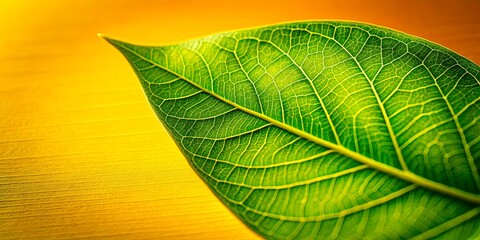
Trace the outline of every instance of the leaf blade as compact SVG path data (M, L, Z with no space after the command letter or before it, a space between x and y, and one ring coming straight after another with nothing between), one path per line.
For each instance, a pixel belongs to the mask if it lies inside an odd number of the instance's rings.
M405 194L411 196L410 192L412 193L424 192L422 194L430 198L424 201L431 201L433 198L439 199L421 188L419 191L416 186L420 186L441 193L464 200L474 205L478 204L480 200L478 194L454 187L401 169L407 166L407 163L402 163L402 155L398 153L400 146L395 146L396 137L393 129L397 126L386 123L381 126L387 129L388 134L383 139L388 139L388 137L393 144L393 151L388 151L390 155L387 156L392 156L392 152L397 155L397 165L395 163L386 163L377 161L379 160L364 154L361 154L344 146L340 142L341 135L336 133L333 122L335 118L330 118L333 114L328 114L326 110L329 107L323 104L318 92L317 92L318 84L315 85L309 77L312 73L303 70L305 67L300 67L289 54L299 57L299 54L295 55L290 53L290 50L284 52L281 47L276 47L283 54L278 54L275 49L265 47L265 45L260 44L261 40L257 46L257 55L264 53L265 55L263 60L259 56L257 60L260 63L261 61L274 63L271 65L265 64L265 72L272 74L275 78L270 78L270 83L276 84L275 89L288 89L288 84L298 84L296 89L309 89L315 93L310 93L311 96L315 95L316 99L306 95L306 100L301 103L311 103L318 101L316 104L320 107L316 109L324 110L325 116L323 118L319 115L313 119L324 119L321 121L331 128L331 131L326 130L328 127L318 129L305 123L305 121L295 122L295 116L303 117L308 115L302 113L302 109L298 103L296 106L300 113L296 115L293 111L282 111L281 115L270 110L276 108L269 102L267 97L261 95L264 92L269 91L268 87L258 87L269 80L262 79L259 74L253 74L258 78L253 80L248 76L248 73L255 73L258 69L249 65L249 63L241 60L245 56L252 58L255 54L245 54L250 49L256 49L250 47L247 50L238 50L238 46L242 44L242 41L245 41L244 44L251 46L257 36L276 28L275 26L266 29L246 31L237 34L247 35L243 40L239 40L241 37L236 36L237 33L224 34L171 47L162 48L144 48L114 41L112 43L123 52L132 64L132 65L141 79L144 75L148 77L149 75L141 72L142 66L137 66L137 60L133 60L137 58L145 62L142 62L146 67L156 66L172 76L171 78L180 79L187 82L194 88L198 89L209 96L233 107L228 110L234 112L240 118L244 118L248 120L237 121L237 125L240 129L242 126L250 126L249 131L238 131L241 133L236 135L231 133L221 133L229 137L224 139L216 138L220 132L223 132L214 126L217 124L214 120L213 125L209 126L209 124L199 124L198 126L194 124L187 128L186 127L176 127L182 120L179 118L177 120L170 120L176 114L171 115L159 113L162 104L164 104L163 100L158 100L158 102L152 99L152 95L156 94L151 90L151 82L149 80L143 80L144 87L153 107L155 108L159 117L169 129L173 129L171 133L179 144L180 147L196 171L202 176L207 183L222 200L227 205L231 206L232 209L241 219L248 223L247 224L265 236L272 236L282 238L285 237L290 238L295 236L287 235L281 232L287 228L286 225L287 220L299 220L295 227L290 227L295 229L296 234L303 234L305 231L303 226L308 219L304 216L308 214L306 210L309 208L308 203L311 205L312 197L305 197L305 203L303 199L298 203L301 206L295 210L303 210L303 216L295 216L297 213L291 212L289 214L294 218L291 219L286 216L288 214L278 215L272 214L272 212L285 213L289 211L288 205L285 203L285 206L276 206L276 203L269 202L261 196L269 196L270 199L280 199L288 202L288 199L291 195L289 191L301 192L299 194L308 195L311 186L333 179L333 183L328 184L328 192L326 194L330 200L333 199L331 194L336 191L331 189L335 184L335 180L344 175L339 173L346 172L349 177L342 184L337 183L337 186L349 187L355 185L358 180L353 180L355 176L351 174L357 174L357 170L364 170L370 173L363 177L366 179L387 179L385 174L375 173L378 170L398 179L396 180L389 179L388 181L395 182L396 187L400 188L390 193L387 192L384 193L385 196L395 196L394 200ZM230 159L233 157L225 157L223 160L219 158L229 145L235 145L237 147L232 150L234 154L241 144L231 143L237 137L249 136L248 145L240 152L240 156L247 156L245 152L252 151L256 153L247 159L254 159L250 162L250 166L253 166L257 157L268 151L265 150L264 146L268 146L269 148L274 148L267 143L267 139L270 139L268 134L277 133L281 129L276 138L273 141L278 141L278 136L287 136L288 134L280 131L288 131L292 136L288 135L293 138L295 136L300 137L308 141L301 146L308 146L311 149L317 149L316 153L320 155L330 150L334 152L325 154L326 159L329 155L334 155L334 160L342 159L353 159L365 165L356 165L352 163L342 170L337 166L336 176L330 179L324 176L329 174L317 176L316 178L310 175L304 177L305 179L310 178L310 181L300 181L297 179L296 183L300 185L292 185L291 182L295 182L295 179L287 180L289 177L283 176L284 180L279 180L280 176L278 171L282 171L282 175L288 172L297 174L301 171L299 169L308 163L308 160L304 162L303 166L301 164L296 165L286 161L283 163L280 161L274 164L287 166L282 170L281 167L272 167L273 165L268 165L267 163L265 168L270 167L270 170L274 168L274 174L266 170L254 172L252 167L249 168L248 164L238 164L241 160L237 158L236 162ZM246 78L250 82L242 85L238 82L247 96L251 92L250 99L257 99L249 101L248 97L236 99L239 92L234 88L234 95L226 91L227 88L220 83L226 84L217 78L214 81L214 77L220 76L222 72L218 70L218 67L209 67L215 59L226 59L235 61L240 65L245 66L239 69L244 73L234 77ZM370 76L376 81L377 76L382 76L383 73L380 66L378 70L370 70L376 67L375 60L362 60L361 53L372 46L365 44L361 49L357 51L355 57L347 50L345 50L352 59L347 58L344 64L357 65L358 69L361 69L361 74L351 74L344 78L354 83L358 82L365 86L370 86L370 90L374 90L372 81L370 81ZM378 92L373 91L374 99L369 101L377 104L384 120L389 118L386 117L388 111L382 107L385 100L385 104L392 98L398 96L392 92L389 95L384 92ZM231 201L231 198L235 198L230 192L230 188L252 188L248 191L248 194L244 194L243 198ZM339 217L333 227L329 228L336 234L345 234L345 227L343 226L344 217ZM287 94L279 93L279 98L271 101L280 101L281 109L287 109L285 106L292 108L292 103L282 97ZM390 33L373 27L366 27L372 29L371 31L378 31L377 35L388 35L389 34L399 38L408 38L397 33ZM266 193L268 189L257 188L272 183L266 183L265 179L276 181L276 187L272 188L273 193ZM333 47L336 44L343 45L338 42L332 45L328 42L335 37L330 37L330 35L335 36L337 27L329 36L330 38L320 39L318 42L327 39L323 46L326 47ZM363 206L357 200L346 196L346 193L342 192L340 195L350 201L349 204L353 206ZM257 118L264 121L254 129L251 124L246 124L246 122L253 121L251 117ZM260 222L249 222L247 213L260 215ZM261 135L263 138L263 145L257 144L256 148L251 142L257 135ZM277 217L278 221L273 226L269 223L263 223L268 216ZM234 57L225 57L225 53L220 53L220 50L214 51L212 45L216 45L215 48L222 49L228 55L228 52L237 52L233 54ZM466 203L458 204L457 211L464 212L466 207L468 209L469 204ZM312 210L311 213L318 213L319 210L328 211L328 203L322 203L323 209ZM223 115L222 119L217 120L222 123L224 122L236 122L232 121L232 117L226 117ZM297 26L295 24L280 26L279 28L285 28L297 29L301 28ZM191 140L191 142L186 142L185 137L194 132L193 134L197 139ZM322 30L325 27L327 30L333 23L318 23ZM191 67L190 71L187 69L190 65L195 67L202 77L197 77ZM473 167L476 167L474 162L472 167L472 161L469 162L473 177L476 175ZM294 90L290 90L290 96L303 96ZM403 84L402 81L407 80L407 75L396 85L398 89ZM385 204L385 199L378 197L371 202L377 201ZM367 66L374 66L364 70L361 66L366 61L368 62ZM259 224L272 228L269 230L259 229ZM205 138L205 136L213 132L215 133L213 138ZM301 79L298 81L289 82L286 76L289 76L290 79ZM360 80L357 79L351 80L352 77L364 75ZM413 186L399 180L402 179L415 184ZM293 143L283 143L282 148L288 148L289 144ZM468 66L474 70L479 67L471 64ZM228 43L228 40L236 39L235 44ZM237 114L238 111L248 114L250 117L244 116L240 113ZM356 145L352 148L359 149L358 141L355 141ZM201 52L202 44L208 51ZM288 167L297 168L293 172L287 169ZM324 54L329 51L318 51L317 54ZM321 156L321 161L311 156L306 157L318 160L320 162L324 160ZM365 186L357 186L358 189L363 189L365 191ZM331 57L325 57L323 61L329 61ZM407 61L415 61L415 58L410 57ZM337 55L342 55L337 51L331 51ZM410 143L408 141L403 141L407 147ZM268 161L261 157L257 161ZM348 72L350 68L344 67L343 70ZM410 73L415 73L415 69L410 69ZM477 123L474 121L469 122L474 126ZM373 192L365 195L372 196L375 195ZM340 203L340 209L344 207L344 203ZM392 59L401 59L401 57L391 57ZM242 183L241 173L245 176ZM227 63L228 61L216 61L221 63ZM380 96L389 96L382 100ZM262 104L271 104L264 108ZM311 39L305 42L310 45ZM443 202L449 202L450 200L443 199ZM333 210L339 207L330 206ZM404 132L409 132L403 129L409 129L404 127L402 130ZM288 186L279 190L280 186ZM246 168L243 170L237 170L241 167ZM342 23L340 23L338 29L341 29ZM208 129L201 134L202 129ZM292 64L288 65L288 58ZM203 73L197 69L204 69ZM367 96L365 99L372 98L371 96ZM257 91L256 86L262 91ZM314 222L319 222L318 217ZM333 112L337 111L337 108L333 109ZM298 159L306 159L296 156ZM370 136L369 134L363 134L365 136ZM344 23L348 28L349 24ZM223 72L230 72L224 69ZM217 143L220 141L224 142L220 144ZM253 150L246 150L253 147ZM210 157L213 153L216 156ZM317 225L311 228L316 229ZM342 61L337 61L340 65ZM324 97L332 93L329 92ZM476 106L474 102L471 106ZM252 185L256 181L257 185ZM374 43L373 48L377 47ZM291 65L297 65L291 68ZM255 89L253 92L251 86ZM293 114L294 117L288 117ZM324 148L317 149L320 146ZM286 184L280 184L281 181ZM228 165L229 162L234 164ZM381 58L382 64L384 60ZM279 62L275 65L275 61ZM290 71L286 73L286 69ZM478 76L478 68L476 71ZM265 96L273 96L270 94ZM372 144L367 140L368 144ZM283 153L286 157L287 153ZM293 198L299 199L297 196ZM326 31L327 36L329 31ZM387 36L385 39L392 36ZM187 56L191 59L186 59ZM304 64L307 58L303 61ZM412 124L414 127L415 121ZM176 134L175 131L180 131ZM328 132L323 134L323 131ZM203 150L203 155L200 154ZM275 153L272 158L275 158ZM237 176L234 178L231 175ZM271 208L277 209L274 211ZM258 209L263 209L261 212ZM286 61L279 61L283 59ZM365 203L368 205L369 201ZM342 46L343 49L347 48ZM171 60L168 62L166 59ZM223 173L226 171L228 174ZM345 43L349 42L345 40ZM229 78L235 78L231 76ZM463 109L469 109L465 107ZM404 112L400 110L400 113ZM187 125L187 123L181 123ZM354 134L354 140L356 135ZM295 141L291 139L289 141ZM214 141L209 143L208 141ZM196 148L196 150L190 150ZM369 177L374 174L373 177ZM287 182L290 181L290 185ZM318 136L323 136L324 138Z

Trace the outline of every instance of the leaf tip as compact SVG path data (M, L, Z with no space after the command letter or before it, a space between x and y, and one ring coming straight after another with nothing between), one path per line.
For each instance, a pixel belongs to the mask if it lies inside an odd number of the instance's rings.
M103 39L109 42L110 42L111 38L110 38L106 36L102 33L97 33L97 35L98 37Z
M105 35L101 33L97 33L97 36L105 40L109 43L113 45L114 46L118 46L120 42L121 44L122 42L112 38L108 37Z

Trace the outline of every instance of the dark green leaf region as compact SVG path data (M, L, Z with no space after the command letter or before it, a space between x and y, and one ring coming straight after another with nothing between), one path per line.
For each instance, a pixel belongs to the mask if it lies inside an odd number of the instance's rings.
M138 76L151 106L193 168L225 205L248 226L267 239L480 239L480 66L439 45L402 33L380 27L357 23L316 21L283 24L219 34L170 46L154 47L138 46L110 39L106 39L123 53Z

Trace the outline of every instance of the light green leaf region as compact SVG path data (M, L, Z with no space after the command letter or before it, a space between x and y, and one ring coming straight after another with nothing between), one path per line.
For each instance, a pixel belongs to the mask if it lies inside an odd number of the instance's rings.
M139 77L151 105L194 169L225 205L246 224L268 239L400 239L409 238L466 239L479 237L480 213L480 66L445 48L424 40L388 29L358 23L338 22L298 22L220 34L171 46L157 47L139 46L107 39L124 54Z

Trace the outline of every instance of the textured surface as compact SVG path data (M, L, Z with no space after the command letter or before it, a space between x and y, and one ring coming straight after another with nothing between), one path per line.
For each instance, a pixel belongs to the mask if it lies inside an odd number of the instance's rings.
M345 239L362 237L381 238L418 238L465 239L474 235L480 222L480 114L480 68L475 64L438 45L383 28L347 22L307 22L281 25L216 35L172 46L160 47L144 47L107 39L125 55L140 79L150 103L193 167L227 206L250 226L264 236L282 239L338 238Z
M128 64L118 52L95 35L99 32L140 44L159 44L181 41L218 32L300 19L347 19L373 23L393 28L437 42L479 63L480 20L478 0L450 1L303 1L249 1L192 1L98 0L66 1L1 0L0 8L0 239L83 239L87 238L106 239L251 239L257 237L220 203L190 167L146 103L140 84Z

